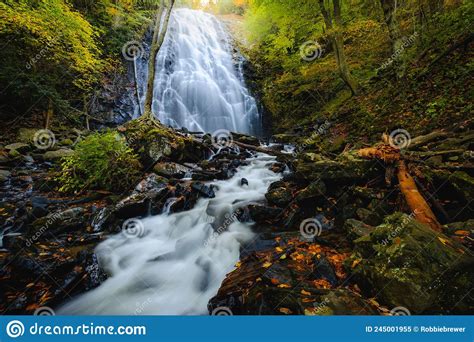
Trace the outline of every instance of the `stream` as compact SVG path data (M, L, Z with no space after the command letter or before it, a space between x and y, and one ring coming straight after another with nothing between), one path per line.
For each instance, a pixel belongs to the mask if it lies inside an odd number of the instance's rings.
M233 270L239 258L241 246L252 241L254 237L250 223L243 223L237 220L237 212L249 203L263 199L269 185L281 177L267 168L274 162L274 157L258 154L255 158L248 159L249 165L241 167L232 179L212 183L217 187L216 197L212 199L200 199L192 210L173 214L164 214L139 220L140 234L133 236L124 232L109 238L98 246L96 250L101 265L110 276L101 286L68 303L59 310L59 314L76 315L92 314L197 315L207 314L207 304L210 298L216 294L226 274ZM248 179L248 185L241 185L241 178Z

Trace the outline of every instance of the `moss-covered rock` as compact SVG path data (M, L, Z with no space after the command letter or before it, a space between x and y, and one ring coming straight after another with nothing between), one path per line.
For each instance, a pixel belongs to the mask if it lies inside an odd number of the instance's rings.
M386 218L385 223L375 228L373 232L354 241L355 247L355 252L351 257L347 264L353 275L353 279L367 295L375 295L382 303L393 307L398 306L403 306L409 309L412 313L463 312L474 309L474 304L472 298L466 295L471 290L474 277L474 260L471 252L442 234L434 231L404 214L396 213Z
M208 149L201 143L189 137L179 134L173 130L157 123L151 124L145 121L137 120L133 120L118 129L126 138L128 144L139 156L142 163L146 168L150 168L159 161L164 160L171 160L177 162L197 162L205 158Z
M320 180L341 183L348 183L359 182L363 180L368 180L376 177L381 171L382 165L373 160L365 160L347 156L343 156L337 160L325 160L313 162L309 162L298 160L296 166L296 172L301 178L311 180Z

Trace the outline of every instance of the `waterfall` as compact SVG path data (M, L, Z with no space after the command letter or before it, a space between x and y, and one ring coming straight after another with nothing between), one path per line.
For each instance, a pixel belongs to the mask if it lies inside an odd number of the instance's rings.
M250 203L263 200L269 185L281 177L268 169L276 158L261 154L247 160L248 165L242 166L232 179L214 182L216 197L211 199L200 199L192 210L180 213L169 213L173 200L168 201L161 215L137 219L143 231L137 236L130 236L126 231L109 237L95 249L101 267L109 274L109 278L97 288L82 295L63 305L58 312L62 314L164 314L197 315L207 314L207 303L217 292L226 274L234 269L242 247L254 238L250 223L239 222L237 212ZM257 133L259 129L259 116L255 100L249 93L244 83L241 65L233 61L230 42L225 30L215 17L203 12L186 9L178 9L173 12L165 42L157 58L158 64L155 82L153 110L160 121L174 127L185 127L190 130L210 132L223 129L246 133ZM142 60L139 74L141 79L146 78L145 64ZM241 178L247 178L248 185L241 185Z
M165 40L157 57L157 64L154 87L153 113L163 123L175 128L186 128L192 131L212 132L223 129L232 131L257 135L261 132L261 121L255 98L250 94L245 84L242 69L243 58L237 54L233 57L233 50L230 38L221 22L212 14L184 8L173 10ZM146 73L146 65L142 62L142 75ZM145 94L145 89L140 93Z

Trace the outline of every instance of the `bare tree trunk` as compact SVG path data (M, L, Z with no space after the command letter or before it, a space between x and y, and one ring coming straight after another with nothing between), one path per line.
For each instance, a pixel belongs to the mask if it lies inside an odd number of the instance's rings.
M337 64L341 78L351 91L353 95L357 95L358 86L357 82L350 73L347 63L344 51L344 47L342 31L343 28L341 15L340 0L333 0L333 7L334 25L331 14L325 6L324 0L319 0L319 6L325 22L325 24L330 34L331 41L335 55Z
M165 9L164 0L161 0L160 8L159 9L155 21L152 45L151 46L150 57L149 61L148 70L147 89L146 93L144 109L144 114L145 118L152 118L153 116L152 111L154 80L156 64L156 58L161 47L163 43L167 30L170 17L175 1L176 0L169 0L169 4L167 7L162 29L160 33L161 20L162 20L164 10Z
M44 122L45 129L49 129L51 121L53 116L54 110L53 103L51 99L49 99L48 104L48 108L45 117L45 124Z
M395 5L396 0L380 0L384 16L384 20L387 26L392 47L392 54L396 52L398 48L402 45L401 36L398 24L396 17L396 3Z

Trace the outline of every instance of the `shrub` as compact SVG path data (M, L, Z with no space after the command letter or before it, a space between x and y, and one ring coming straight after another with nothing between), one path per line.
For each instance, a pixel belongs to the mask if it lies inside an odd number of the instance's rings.
M63 192L76 192L93 189L97 190L122 191L130 189L138 180L140 164L132 149L127 146L125 139L116 132L111 131L104 133L95 133L89 136L77 144L73 155L67 157L62 161L60 174L57 178L61 185L59 190Z

